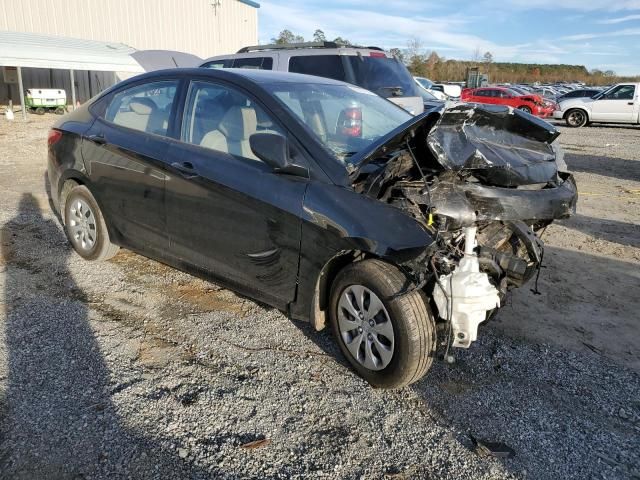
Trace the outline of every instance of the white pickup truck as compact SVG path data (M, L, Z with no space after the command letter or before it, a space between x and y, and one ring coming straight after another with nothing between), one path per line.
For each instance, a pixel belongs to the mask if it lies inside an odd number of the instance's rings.
M553 115L555 119L564 119L569 127L581 127L589 123L615 123L640 124L640 83L620 83L590 98L570 98L560 102L558 108Z

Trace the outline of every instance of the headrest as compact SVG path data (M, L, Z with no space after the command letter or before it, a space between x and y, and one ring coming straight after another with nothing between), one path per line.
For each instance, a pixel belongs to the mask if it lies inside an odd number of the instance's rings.
M246 139L252 134L256 132L257 126L256 114L254 108L234 106L229 109L222 119L218 128L227 138L234 140L242 140Z
M152 115L150 114L158 108L155 103L150 99L142 97L132 98L129 104L130 110L140 115Z

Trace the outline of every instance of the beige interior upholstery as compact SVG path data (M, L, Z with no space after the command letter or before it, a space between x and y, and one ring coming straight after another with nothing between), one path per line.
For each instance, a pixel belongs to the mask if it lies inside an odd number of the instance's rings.
M150 126L150 120L152 116L157 110L155 103L152 100L142 97L130 99L129 107L129 111L118 111L114 118L114 123L130 128L142 131L147 131Z
M257 129L256 111L252 108L248 107L232 106L223 117L218 125L217 129L211 131L205 135L200 143L201 147L202 146L235 155L258 160L252 152L249 143L249 138Z

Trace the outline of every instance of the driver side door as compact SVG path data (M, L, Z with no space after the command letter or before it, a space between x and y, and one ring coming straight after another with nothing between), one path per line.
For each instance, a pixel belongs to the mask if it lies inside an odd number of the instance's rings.
M635 85L630 84L628 85L619 85L606 92L599 98L593 102L591 120L598 122L633 123L635 119L636 103L638 102L636 89Z
M286 136L286 132L263 106L247 93L233 86L208 80L192 80L185 99L180 140L172 142L168 153L166 191L166 209L171 251L179 260L218 279L235 290L283 309L294 299L297 281L304 193L309 181L305 178L277 173L252 153L249 144L250 135L259 132L276 132Z

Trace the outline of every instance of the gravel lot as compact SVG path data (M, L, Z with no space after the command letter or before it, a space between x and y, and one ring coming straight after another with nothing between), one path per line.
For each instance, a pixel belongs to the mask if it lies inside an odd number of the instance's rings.
M604 127L567 130L560 137L569 167L576 173L581 195L576 217L552 226L545 235L548 247L538 296L523 287L495 319L481 330L479 341L467 351L456 350L456 364L436 363L430 374L416 385L399 391L374 390L347 369L328 332L316 334L310 327L211 284L126 251L102 265L85 262L70 249L45 194L46 132L56 116L30 117L30 123L0 121L0 479L167 478L529 478L533 479L640 478L640 225L640 128ZM515 450L514 458L484 456L475 451L470 437L503 442Z

